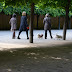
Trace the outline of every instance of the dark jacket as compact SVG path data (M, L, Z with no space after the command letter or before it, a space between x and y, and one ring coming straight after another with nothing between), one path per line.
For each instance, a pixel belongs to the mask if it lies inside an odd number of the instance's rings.
M49 30L47 29L51 28L51 18L49 17L45 17L43 21L44 26L44 30Z
M21 16L21 21L19 31L25 31L26 30L28 26L27 21L27 17L25 16Z

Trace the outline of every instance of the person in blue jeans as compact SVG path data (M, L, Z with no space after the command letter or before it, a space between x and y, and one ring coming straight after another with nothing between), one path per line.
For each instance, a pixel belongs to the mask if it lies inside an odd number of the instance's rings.
M28 31L27 27L28 27L27 21L26 12L24 10L22 13L20 26L19 31L19 33L17 39L22 39L19 37L22 31L26 31L27 39L29 39L28 35Z

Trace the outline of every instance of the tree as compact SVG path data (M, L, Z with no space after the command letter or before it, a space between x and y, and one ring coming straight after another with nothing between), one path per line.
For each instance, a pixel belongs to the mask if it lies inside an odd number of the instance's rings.
M70 0L68 0L66 6L65 5L66 15L64 27L63 36L63 40L67 39L66 38L66 32L67 26L69 23L69 10L70 4Z
M63 40L67 39L66 38L66 31L69 19L69 11L72 5L71 6L72 2L71 0L50 0L48 1L46 0L44 1L42 6L44 7L48 5L49 6L50 5L52 7L58 8L57 7L65 9L66 13L65 22L64 27L63 30L64 28L63 33Z
M64 26L64 27L63 30L64 28L63 33L63 40L66 40L66 32L67 26L69 23L69 12L71 5L72 1L70 0L53 0L58 3L55 4L60 7L65 9L66 13L65 21Z
M60 8L64 8L66 12L65 23L64 22L64 27L63 30L64 28L63 33L63 40L66 40L66 32L67 26L69 22L69 12L71 5L72 1L70 0L52 0L56 2L56 6L59 6Z

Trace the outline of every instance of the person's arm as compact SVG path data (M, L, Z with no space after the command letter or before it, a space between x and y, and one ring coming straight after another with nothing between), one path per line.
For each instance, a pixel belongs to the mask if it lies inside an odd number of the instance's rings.
M50 17L48 22L49 22L50 29L51 27L51 19Z
M27 28L28 26L27 21L27 17L25 17L25 22Z
M45 20L43 18L43 24L45 24Z
M11 20L10 18L9 24L11 24Z

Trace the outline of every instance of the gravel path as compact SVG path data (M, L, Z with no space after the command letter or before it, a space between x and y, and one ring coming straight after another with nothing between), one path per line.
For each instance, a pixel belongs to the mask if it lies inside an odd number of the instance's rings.
M48 31L47 40L46 38L45 40L43 35L43 38L38 39L40 38L38 38L38 34L43 34L44 35L44 30L34 30L34 38L33 36L34 42L33 40L34 43L33 44L28 42L30 41L26 39L26 32L22 32L20 36L22 38L19 40L17 39L18 31L16 31L16 39L12 39L12 32L10 31L0 31L0 50L4 50L18 48L26 48L37 47L35 48L40 47L47 47L61 45L68 44L72 43L72 30L67 30L67 36L65 41L61 39L57 38L56 39L56 35L61 35L62 37L63 31L64 30L52 30L53 39L50 38L49 33Z

